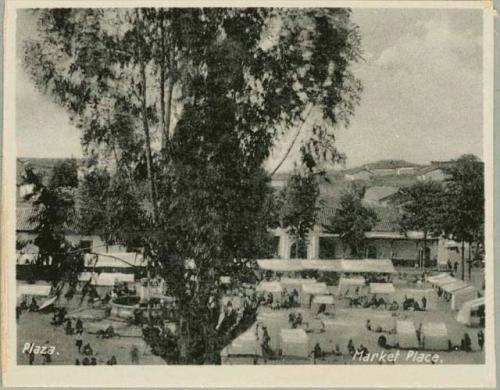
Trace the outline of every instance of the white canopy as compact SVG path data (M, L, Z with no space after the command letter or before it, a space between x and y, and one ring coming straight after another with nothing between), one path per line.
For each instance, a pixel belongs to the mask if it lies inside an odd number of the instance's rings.
M18 291L18 295L33 296L49 296L51 290L51 286L49 285L33 284L22 284L17 287Z
M447 276L440 278L431 283L434 285L442 288L443 286L447 284L452 283L459 280L448 275Z
M228 347L227 352L230 355L254 355L261 356L261 350L259 340L258 342L254 325L250 329L243 333L234 340Z
M341 259L343 272L356 273L395 273L396 271L391 260L389 259L366 259L358 260L360 259L351 260Z
M142 255L137 253L131 252L112 252L108 253L86 254L84 258L86 267L98 267L121 268L128 268L133 267L146 266Z
M414 325L412 321L396 321L396 329L398 337L398 343L400 348L409 349L417 349L419 346L418 340L416 334L416 330Z
M465 302L462 306L456 317L457 321L463 324L467 325L471 325L471 314L473 311L477 311L480 307L485 305L485 298L481 297Z
M274 281L269 282L265 281L261 281L263 282L260 282L256 289L257 292L263 292L280 293L283 289L282 285L278 282Z
M325 295L329 293L329 291L326 284L324 283L307 283L302 285L302 289L304 293L314 295Z
M339 258L335 260L302 260L302 265L304 269L314 270L328 272L341 272L342 270L341 260Z
M284 356L293 356L305 358L309 357L309 339L307 333L302 329L281 329L280 335L281 341L281 346L282 352Z
M447 273L439 273L441 274L434 275L427 277L427 281L431 283L433 283L438 280L444 278L449 277L449 274Z
M82 272L79 276L79 281L87 282L91 279L91 284L97 286L113 286L117 283L123 282L128 283L133 283L135 279L134 274L116 273L102 273Z
M295 260L273 259L261 259L257 261L258 265L260 269L276 272L296 272L301 271L304 269L302 265L301 260Z
M424 345L424 349L433 350L448 350L448 334L446 326L444 322L429 322L423 324L422 330Z
M370 283L370 293L375 294L390 294L395 293L395 289L393 284L391 283Z
M448 283L442 286L442 289L448 293L453 293L464 288L469 286L468 283L465 282L461 280L455 280L454 282Z
M333 305L334 303L334 297L330 295L318 295L313 298L313 304L318 304Z
M357 278L340 278L339 282L338 283L337 294L340 296L346 295L349 291L351 293L348 295L353 295L354 292L356 288L364 287L365 283L365 279L363 277L359 277Z
M475 287L473 286L468 286L466 287L461 289L454 292L452 296L452 300L451 305L452 310L459 310L463 305L466 302L477 298L477 291Z

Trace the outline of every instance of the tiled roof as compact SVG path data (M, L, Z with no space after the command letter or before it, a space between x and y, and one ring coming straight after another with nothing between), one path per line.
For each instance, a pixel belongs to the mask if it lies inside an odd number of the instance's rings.
M398 187L384 186L375 186L367 189L364 196L364 200L366 201L373 202L377 202L382 200L396 193L399 189Z

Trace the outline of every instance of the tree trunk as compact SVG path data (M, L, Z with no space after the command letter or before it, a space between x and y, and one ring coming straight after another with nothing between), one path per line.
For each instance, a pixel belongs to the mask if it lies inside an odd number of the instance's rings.
M465 280L465 252L464 254L465 248L464 249L465 243L465 242L466 241L462 240L461 261L462 265L462 273L461 271L462 277L461 275L462 280Z
M472 244L469 240L468 246L469 244L468 253L468 279L471 280L472 261L472 257L471 248Z
M164 10L160 9L160 29L161 33L160 40L161 41L160 46L160 105L160 120L162 132L162 150L164 150L164 145L166 144L166 140L167 135L166 131L165 114L165 87L166 83L165 78L166 67L165 60L166 54L165 41L166 37L165 30Z
M425 270L426 264L426 259L427 241L427 235L428 234L424 233L423 245L422 262L422 270Z
M147 96L146 92L147 84L145 59L142 54L141 46L139 44L138 57L140 67L141 87L140 96L141 94L141 103L143 127L145 136L146 150L146 155L147 175L149 186L151 200L153 208L153 215L154 223L156 223L158 219L158 208L155 188L153 168L152 165L152 157L151 144L147 111ZM139 21L139 10L136 10L136 14Z

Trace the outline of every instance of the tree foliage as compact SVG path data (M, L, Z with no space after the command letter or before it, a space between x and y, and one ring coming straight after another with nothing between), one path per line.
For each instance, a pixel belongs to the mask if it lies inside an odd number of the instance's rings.
M319 188L318 177L310 174L302 175L296 171L288 180L285 186L277 195L276 203L279 225L287 230L290 236L294 238L296 242L295 249L299 251L299 243L306 241L308 233L313 229L316 222L318 207ZM297 256L297 252L293 255Z
M358 28L352 23L348 9L232 8L142 8L138 9L62 9L36 10L38 36L26 42L25 65L37 86L66 109L82 132L82 144L88 157L107 170L87 174L82 194L82 206L89 210L87 224L99 227L108 240L124 241L133 237L144 251L152 273L165 277L171 295L178 300L179 348L183 363L211 361L220 338L215 328L216 320L208 304L221 298L220 276L227 275L238 280L246 274L252 261L267 250L270 194L269 179L261 167L277 141L291 129L301 125L312 109L318 118L300 148L303 163L310 169L342 157L335 147L333 130L339 125L347 124L359 100L361 85L351 72L351 64L360 57ZM104 209L105 218L101 223L98 209Z
M330 218L329 223L324 226L325 231L332 234L338 234L343 244L349 247L351 257L356 258L361 257L366 243L365 233L372 230L378 220L378 217L375 211L363 205L362 200L365 191L364 187L359 187L353 186L350 191L344 193L340 199L340 205L335 211L334 216Z
M75 230L75 221L74 196L75 188L78 183L77 176L77 164L75 159L61 161L55 165L51 176L47 178L37 172L31 167L26 168L24 179L25 183L33 185L33 192L26 196L33 200L34 214L30 221L36 225L34 229L36 236L34 243L39 249L38 263L50 266L54 284L61 282L75 283L79 272L81 272L83 265L83 257L70 242L66 240L66 233Z

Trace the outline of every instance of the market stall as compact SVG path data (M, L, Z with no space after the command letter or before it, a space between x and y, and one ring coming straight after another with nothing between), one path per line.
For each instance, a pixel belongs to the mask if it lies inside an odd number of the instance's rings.
M329 291L325 283L307 283L302 285L301 290L300 298L301 306L306 307L311 307L312 301L315 295L328 295Z
M311 307L311 312L314 314L322 313L327 314L333 314L334 310L334 297L330 295L316 295L313 299Z
M309 341L309 337L303 329L281 329L280 335L281 347L282 355L288 357L294 357L307 358L310 353Z
M422 329L422 343L423 349L428 350L449 350L449 340L447 328L444 322L428 322L423 324Z
M361 290L365 288L365 279L362 277L358 277L354 278L340 278L338 285L337 292L337 296L342 297L351 297L355 295L355 293L361 294Z
M415 349L419 348L419 343L417 338L416 331L413 321L408 321L397 321L396 323L397 343L399 348L408 349Z
M481 297L465 302L458 313L456 319L458 322L467 326L479 326L484 325L485 302L485 298Z
M281 302L281 294L283 290L283 288L280 282L274 281L263 281L258 284L256 289L257 293L260 293L265 295L272 294L274 303L275 302Z

